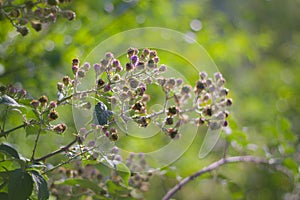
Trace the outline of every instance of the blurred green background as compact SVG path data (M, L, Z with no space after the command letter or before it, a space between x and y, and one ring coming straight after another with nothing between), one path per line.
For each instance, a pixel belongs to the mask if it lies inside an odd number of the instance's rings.
M231 127L235 137L229 149L229 155L253 154L262 156L271 155L285 160L289 158L298 164L300 160L298 155L300 150L298 135L300 128L299 104L300 98L300 44L300 1L264 0L239 1L235 0L217 1L164 0L139 0L91 0L87 1L74 1L65 5L76 12L76 20L69 22L62 18L37 33L33 30L25 37L19 36L8 21L0 21L0 84L5 85L11 83L18 87L27 89L34 99L45 93L52 99L56 99L56 84L66 74L71 75L71 60L76 57L83 60L96 45L113 35L126 30L143 27L160 27L173 29L193 37L205 48L227 81L227 86L230 90L230 95L234 100ZM295 184L284 175L261 166L233 164L220 169L218 173L228 178L231 182L225 184L224 177L213 174L193 181L176 194L178 199L285 199L292 199L293 195L284 193L299 193ZM160 199L172 185L176 184L176 176L186 176L221 157L223 140L222 139L212 155L200 161L197 156L203 135L199 134L188 152L175 163L176 168L168 172L170 178L154 179L145 199ZM53 150L71 139L67 132L64 136L51 135L39 145L38 155ZM31 153L33 138L27 138L20 131L8 138L9 142L16 143L25 155ZM71 109L63 107L62 120L69 126L68 133L74 131ZM168 60L168 54L161 58L166 65L181 67L179 63L184 63L180 58ZM12 127L22 122L20 118L8 125ZM54 142L49 146L49 140ZM103 55L98 55L100 60Z

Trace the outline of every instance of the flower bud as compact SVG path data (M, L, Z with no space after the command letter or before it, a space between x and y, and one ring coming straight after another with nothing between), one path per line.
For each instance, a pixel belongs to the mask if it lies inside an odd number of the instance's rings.
M119 81L121 78L119 74L115 74L113 78L113 81Z
M127 55L130 59L135 53L137 51L133 48L129 48L127 51Z
M20 96L20 98L22 98L26 96L27 95L27 91L23 89L22 89L18 91L18 93Z
M26 36L29 32L28 28L27 27L19 26L17 28L17 32L19 32L22 36Z
M150 96L147 94L143 94L142 99L140 99L144 102L149 102L150 100Z
M226 88L222 88L224 89L221 89L220 94L220 96L227 96L229 92L230 91Z
M131 62L135 67L138 63L139 59L137 55L133 55L133 57L132 55L130 59L131 61Z
M143 102L137 102L132 106L132 110L136 111L141 112L145 109L145 106Z
M114 59L112 63L112 65L115 69L116 68L120 66L120 64L119 60L115 59Z
M178 130L174 128L170 128L166 130L168 131L167 132L170 138L174 139L177 135L178 134Z
M159 69L160 72L166 72L167 68L165 65L161 65Z
M63 82L65 86L69 85L69 84L71 80L69 76L64 76L63 78ZM62 88L61 87L61 89L62 89Z
M44 95L39 98L39 102L40 102L42 106L46 105L48 101L48 97Z
M212 116L213 112L210 106L208 106L203 109L203 113L208 116Z
M152 59L150 59L147 64L148 67L151 68L151 69L156 67L157 66Z
M204 124L205 122L205 118L203 117L199 117L198 121L197 122L198 125L200 126Z
M104 90L102 91L107 92L111 90L111 87L108 83L104 88Z
M174 121L173 118L174 117L167 117L165 121L165 124L168 125L172 125Z
M150 59L152 59L157 56L157 52L155 50L151 50L153 51L150 51Z
M117 154L119 152L119 148L117 147L113 147L112 149L112 153Z
M35 31L39 32L42 28L42 24L39 22L31 21L31 25L34 30L35 28Z
M111 129L111 131L109 132L111 132L110 136L110 140L113 141L117 141L119 137L116 129Z
M205 83L204 85L203 81L197 81L196 86L196 91L199 92L200 92L205 89Z
M146 48L146 49L143 50L143 54L146 58L150 53L150 50Z
M228 125L228 121L226 119L223 123L223 127L227 127Z
M222 78L222 74L220 72L217 72L214 74L215 80L219 81L217 80L220 80Z
M57 111L53 109L53 111L52 109L48 115L48 120L51 121L52 121L58 118L59 116Z
M136 94L140 96L142 96L146 90L145 86L142 86L138 87L135 91Z
M71 20L75 19L76 15L75 12L74 12L70 10L64 10L66 11L62 11L62 16L66 18L71 21Z
M76 74L77 73L79 68L78 69L78 65L73 65L72 67L72 71L75 76Z
M64 131L65 133L65 131L67 127L65 124L61 123L62 124L59 124L53 127L52 130L56 132L57 133L62 134Z
M78 77L81 78L85 77L85 71L81 69L78 71Z
M108 61L114 58L114 56L111 52L107 52L105 55L105 59Z
M37 100L32 100L30 103L30 104L33 108L37 108L38 107L40 102Z
M63 83L59 82L58 81L57 86L58 91L62 92L64 85Z
M168 115L171 116L176 115L178 111L177 110L175 106L171 106L173 107L169 107L168 110Z
M72 61L72 65L79 65L79 59L78 58L74 58Z
M139 83L137 79L133 78L132 77L129 81L129 84L132 89L133 89L137 88Z
M206 79L208 75L207 74L206 72L200 72L199 75L202 80Z
M184 95L185 94L189 94L190 93L192 89L191 86L187 85L185 86L183 86L181 90L181 94Z
M159 63L160 60L159 57L155 56L157 57L153 57L155 58L153 59L155 63Z
M227 99L226 101L226 105L229 106L231 106L233 102L232 103L232 99Z
M57 103L55 101L51 101L49 104L49 108L52 109L57 107Z
M87 71L90 69L90 63L86 62L85 62L83 66L83 68L86 72Z
M134 66L130 63L126 63L126 71L131 71L132 70Z

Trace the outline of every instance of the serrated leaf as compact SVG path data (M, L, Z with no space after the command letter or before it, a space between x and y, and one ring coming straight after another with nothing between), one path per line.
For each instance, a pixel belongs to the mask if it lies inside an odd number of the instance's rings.
M35 183L37 188L38 196L38 200L45 200L49 198L49 192L47 183L45 179L36 171L31 171L33 180Z
M31 195L33 188L33 181L31 176L26 172L21 169L17 169L13 171L10 176L8 182L8 199L11 200L25 200Z
M122 178L123 182L127 187L128 185L128 181L130 177L131 173L129 169L124 163L120 162L117 165L116 163L116 168L118 172L118 175Z
M102 190L97 184L91 181L85 179L81 179L78 178L74 179L68 179L62 182L56 183L57 184L64 185L75 186L77 185L83 188L84 188L90 189L97 194L98 193Z
M2 143L1 145L0 143L0 152L1 152L11 157L15 158L20 159L18 152L12 147L10 145Z

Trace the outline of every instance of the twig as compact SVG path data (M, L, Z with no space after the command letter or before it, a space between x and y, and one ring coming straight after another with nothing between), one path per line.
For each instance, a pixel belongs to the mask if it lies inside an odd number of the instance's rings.
M9 133L21 128L25 127L28 125L25 123L9 130L1 132L0 134L0 138L3 137L7 136Z
M53 171L59 167L69 163L73 160L87 152L87 151L83 151L85 152L82 152L63 162L48 170L43 172L42 175L50 172ZM92 147L92 148L88 150L89 151L94 149L97 147Z
M39 162L39 161L43 161L48 158L60 153L66 151L74 144L79 140L79 136L76 136L76 138L68 144L46 155L34 160L34 161Z
M231 157L223 158L198 171L190 176L187 177L181 181L170 190L167 193L163 198L163 200L168 200L179 190L186 184L191 181L197 177L202 175L203 174L214 170L225 164L230 163L242 162L260 164L265 164L269 165L271 164L267 159L259 157L251 156L237 156L235 157Z
M39 139L42 129L43 114L42 112L39 117L40 121L39 119L39 128L36 139L35 140L34 146L31 158L31 161L34 161L34 157L37 146Z

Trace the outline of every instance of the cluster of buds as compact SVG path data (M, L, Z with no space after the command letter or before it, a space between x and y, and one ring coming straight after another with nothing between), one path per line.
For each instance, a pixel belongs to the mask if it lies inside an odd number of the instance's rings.
M100 62L93 64L96 76L96 85L94 89L88 91L94 91L98 99L105 99L106 102L113 105L114 111L114 117L117 117L126 123L129 121L135 121L139 127L147 127L151 122L162 129L170 138L175 139L180 137L179 129L183 124L188 123L199 125L206 124L209 128L215 130L227 126L228 108L232 103L231 99L227 98L229 90L224 87L226 81L219 72L215 73L213 78L209 78L205 72L199 72L199 79L193 86L184 83L181 78L167 78L162 75L167 71L167 66L163 64L159 64L160 60L155 50L146 49L140 50L131 47L127 51L127 56L128 62L123 67L118 59L114 57L113 53L108 52ZM172 105L156 112L150 113L147 105L150 101L150 96L147 92L147 88L151 85L156 85L160 87L164 94L164 105ZM86 72L90 69L90 64L86 63L79 68L79 59L74 59L72 65L72 69L75 76L74 81L76 87L76 77L80 79L84 77ZM103 133L113 141L118 139L117 131L105 130ZM64 84L60 84L65 87L72 80L65 78ZM102 125L107 124L107 120L102 123L104 118L100 117ZM199 117L193 118L189 116L195 116L195 113ZM106 109L105 112L113 113ZM193 103L192 108L189 102Z
M134 192L138 194L141 194L149 189L150 184L149 182L151 178L152 178L154 174L154 170L149 168L145 158L145 155L142 153L137 154L131 153L127 159L126 160L126 164L131 171L131 176L129 179L129 185L134 188Z
M228 107L232 105L232 99L227 97L230 90L224 87L225 83L226 82L221 73L216 72L213 79L209 78L205 72L200 72L199 76L199 80L198 80L194 89L196 95L195 100L196 105L197 109L196 110L200 117L194 120L197 125L201 125L206 122L211 130L215 130L224 127L228 126L228 121L225 119L229 116Z
M18 4L12 1L0 1L0 9L5 18L7 18L21 35L24 36L28 34L29 30L27 25L30 24L33 29L38 32L42 30L42 24L49 23L55 23L57 16L61 16L69 20L75 19L76 15L73 11L69 10L65 10L58 6L63 3L68 1L61 0L56 0L36 1L38 2L31 1L27 1L21 4Z
M105 127L102 128L102 130L106 137L110 139L112 141L117 141L119 137L118 132L116 128L109 128L105 126Z
M63 182L66 178L83 179L88 180L93 182L101 187L105 186L105 182L104 175L94 166L89 164L84 166L83 167L82 163L78 160L72 164L72 167L68 168L64 167L60 167L54 172L56 176L51 176L50 181L49 179L50 185L50 190L52 195L59 199L73 199L77 197L74 195L79 193L84 194L88 196L92 196L96 194L93 191L86 188L84 188L76 186L70 186L66 185L56 184L58 182ZM104 190L98 192L102 195L109 193L108 192Z
M124 188L124 183L120 175L120 172L115 170L114 168L108 168L109 172L105 174L100 170L99 166L94 165L90 164L84 165L78 160L70 164L72 166L68 168L60 167L54 171L55 175L50 177L50 190L52 195L60 199L74 199L76 194L80 193L90 197L95 195L99 195L103 196L107 198L111 198L115 195L114 191L110 191L110 181L106 180L111 180L117 186L123 188L122 197L127 197L137 199L141 199L146 191L148 191L150 184L150 180L154 174L154 170L149 170L145 171L146 168L140 168L143 167L147 167L143 154L139 154L137 155L131 154L125 162L130 162L140 165L139 168L140 172L131 170L132 171L131 176L128 181L129 187ZM91 190L87 188L83 188L78 185L71 186L63 184L56 184L63 182L68 178L75 179L86 179L90 181L99 186L100 190L96 192L95 190ZM118 154L118 148L113 147L110 154L106 157L112 160L119 163L122 159ZM100 168L103 169L104 165Z
M57 119L58 119L59 115L57 111L54 109L56 109L58 105L56 101L50 101L49 103L48 97L45 95L43 95L37 99L35 99L31 100L30 104L34 111L42 117L44 118L41 122L44 126L42 127L46 129L44 130L50 130L58 134L60 134L64 133L67 128L67 126L63 123L58 124L56 125L52 125L48 123ZM46 116L45 118L43 117Z
M3 95L5 94L17 100L19 99L26 98L27 96L27 91L23 89L20 89L12 85L5 86L3 85L1 86L0 87L0 94Z

